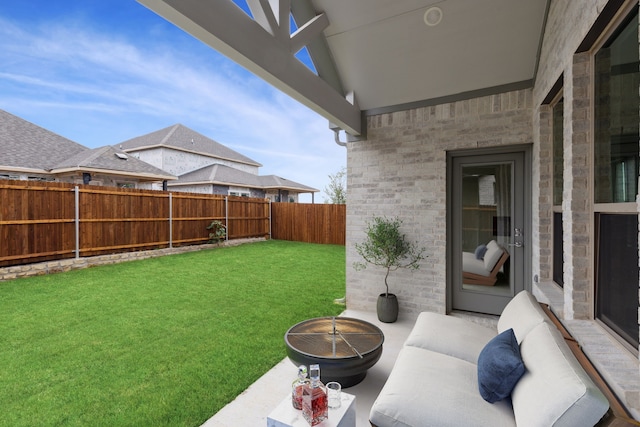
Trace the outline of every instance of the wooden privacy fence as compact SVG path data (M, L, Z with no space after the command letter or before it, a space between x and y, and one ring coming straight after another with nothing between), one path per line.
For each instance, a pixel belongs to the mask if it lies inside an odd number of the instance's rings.
M316 243L345 244L346 210L344 205L272 203L264 199L112 188L51 182L17 181L0 181L0 267L52 260L206 243L210 232L205 228L214 220L218 220L227 226L227 240L260 237Z
M297 241L314 243L345 245L346 237L346 205L330 204L272 203L272 226L271 235L273 239Z
M269 200L233 197L99 187L50 182L0 181L0 266L4 266L75 257L203 243L208 242L208 231L206 227L214 220L218 220L227 226L227 240L254 237L268 237L270 228Z

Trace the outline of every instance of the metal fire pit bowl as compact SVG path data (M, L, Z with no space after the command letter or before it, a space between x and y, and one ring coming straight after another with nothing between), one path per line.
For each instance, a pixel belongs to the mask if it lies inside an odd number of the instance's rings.
M368 322L354 318L340 317L326 317L306 320L291 327L284 336L288 356L295 365L303 365L320 364L321 382L337 381L345 388L356 385L366 377L367 370L373 366L379 359L382 353L384 338L382 331L376 326Z

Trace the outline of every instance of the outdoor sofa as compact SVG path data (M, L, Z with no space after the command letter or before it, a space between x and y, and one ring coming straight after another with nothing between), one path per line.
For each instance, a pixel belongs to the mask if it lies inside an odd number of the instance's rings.
M370 414L371 425L378 427L459 426L592 426L598 423L609 410L608 400L590 378L572 352L561 333L533 296L528 291L522 291L511 300L498 320L497 331L462 318L425 312L420 314L398 357L390 376L373 405Z
M462 252L463 276L463 283L467 284L491 286L495 285L497 279L497 275L509 257L509 253L494 240L492 240L485 245L478 246L474 253L466 252Z

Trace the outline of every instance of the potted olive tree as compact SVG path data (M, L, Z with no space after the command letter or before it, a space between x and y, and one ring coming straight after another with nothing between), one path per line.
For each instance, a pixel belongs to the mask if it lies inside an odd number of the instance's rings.
M419 246L415 243L409 242L400 230L402 221L396 217L391 219L377 216L367 223L365 242L355 244L355 249L365 262L357 262L353 264L356 270L366 269L367 263L381 267L386 270L384 280L386 291L379 295L377 302L377 314L380 321L391 324L397 320L398 312L398 303L396 295L389 292L388 278L390 273L401 268L419 269L419 261L425 258L424 254L425 248Z

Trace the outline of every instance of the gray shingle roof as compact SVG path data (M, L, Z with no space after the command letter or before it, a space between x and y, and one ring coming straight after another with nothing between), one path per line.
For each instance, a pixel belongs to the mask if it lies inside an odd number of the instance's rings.
M48 171L64 160L88 150L88 148L0 109L0 166L17 167L21 168L38 169Z
M246 172L220 164L215 164L207 166L180 176L178 181L169 185L173 186L188 185L195 183L202 183L228 185L234 185L251 188L270 189L284 189L302 192L316 192L320 190L289 180L274 175L260 176Z
M73 156L57 164L52 172L56 173L61 170L73 170L96 169L114 172L120 172L137 176L143 175L156 177L166 179L175 179L174 176L164 171L123 152L123 151L111 146L106 146L94 149L88 149Z
M0 109L0 167L19 168L35 170L52 173L59 173L64 171L94 169L103 170L107 173L120 173L139 178L168 179L175 179L176 177L147 163L130 156L125 160L118 157L116 151L126 156L122 151L110 146L92 149L86 147Z
M172 126L141 136L123 142L118 146L127 152L136 151L145 148L163 146L195 152L216 158L225 159L260 167L261 164L195 131L180 124L177 124Z
M267 175L265 176L261 176L259 177L262 183L262 188L269 189L289 189L302 190L312 192L318 192L319 190L284 178L273 175Z

